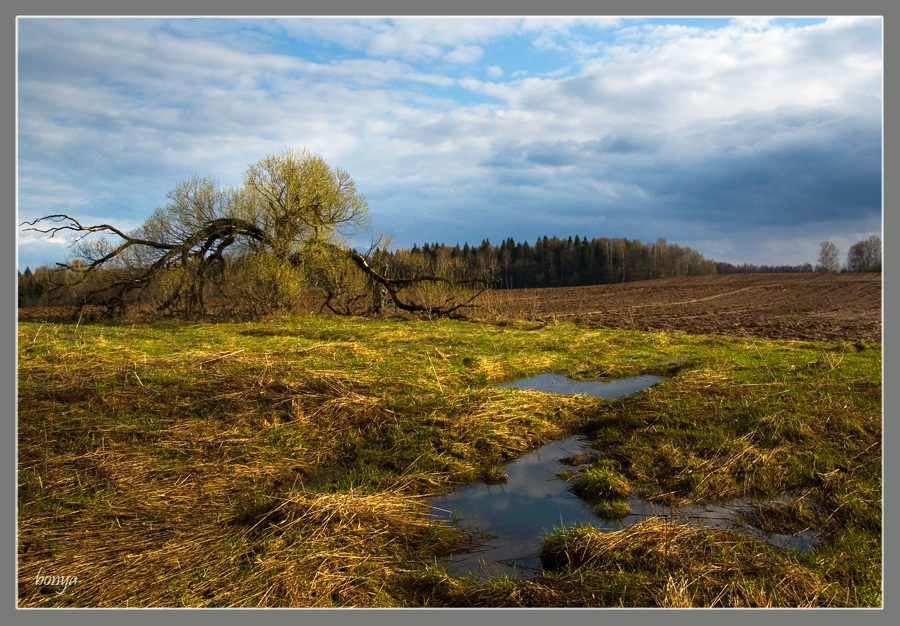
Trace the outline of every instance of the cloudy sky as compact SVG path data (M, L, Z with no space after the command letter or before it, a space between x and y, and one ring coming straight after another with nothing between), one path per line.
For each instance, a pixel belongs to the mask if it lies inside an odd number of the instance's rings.
M659 238L693 248L713 260L770 265L816 263L822 240L835 242L843 260L850 245L882 230L882 18L786 19L440 18L137 19L18 18L18 222L57 212L130 230L143 222L177 184L196 174L237 186L249 164L290 147L306 147L351 174L369 202L372 229L393 234L395 248L430 242L530 241L542 236L623 237L649 242ZM19 230L18 268L64 261L70 251L66 242Z

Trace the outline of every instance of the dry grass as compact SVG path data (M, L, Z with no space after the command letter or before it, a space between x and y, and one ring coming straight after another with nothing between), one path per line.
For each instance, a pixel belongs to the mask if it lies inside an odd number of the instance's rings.
M134 325L25 323L19 327L18 426L18 606L723 606L875 606L880 603L881 463L879 354L792 343L744 345L737 340L580 330L566 323L548 327L526 322L496 326L461 323L290 318L254 324L192 324L168 322ZM502 464L577 427L592 435L607 461L641 494L678 503L762 494L791 494L784 507L761 507L752 521L777 531L823 530L833 542L809 556L786 555L740 536L650 524L603 538L584 535L566 547L565 567L530 581L493 581L481 586L448 576L432 563L464 538L426 516L426 498L489 475L499 480ZM631 399L614 401L494 388L498 381L552 370L573 375L656 373L661 369L678 376ZM64 593L34 584L38 575L79 577Z
M429 528L418 501L399 501L395 492L374 495L330 494L317 497L289 492L333 466L370 433L390 426L394 419L375 396L364 393L346 376L332 371L282 367L267 354L196 351L150 359L146 364L116 355L91 359L94 369L78 367L78 359L51 344L48 355L32 359L20 380L19 427L19 504L20 606L214 606L369 605L378 593L353 582L356 566L345 576L340 569L357 560L380 564L369 557L388 529L399 534L385 541L407 541ZM230 519L247 519L247 508L284 497L276 512L291 522L281 531L259 536L259 528L230 524ZM33 584L38 574L78 575L78 583L61 595ZM256 563L256 555L273 552L284 557L260 562L288 569L280 572ZM283 540L292 534L305 539L294 547Z
M20 525L20 550L27 554L19 570L20 605L26 606L168 607L177 606L374 606L387 601L379 592L405 566L410 554L428 555L430 546L453 539L451 531L424 517L422 499L396 497L390 494L320 494L293 491L223 524L213 524L211 519L159 520L154 524L145 514L123 512L102 522L97 516L76 516L49 526L46 520L31 520ZM77 574L78 582L63 594L33 584L38 573Z
M288 326L248 327L236 335L198 335L211 329L201 324L151 338L140 328L38 324L20 328L19 425L19 606L375 606L395 604L387 590L406 567L421 568L421 560L459 540L455 532L426 517L424 499L563 432L575 419L559 413L579 403L569 398L560 403L539 395L515 397L501 390L460 390L448 356L439 349L423 354L427 368L408 363L394 378L377 369L382 363L394 368L390 350L378 349L389 336L406 355L410 336L388 325L374 345L339 336L319 342ZM76 575L79 581L63 593L34 584L38 575ZM423 449L423 423L431 421L438 436ZM264 343L266 349L252 349L240 337ZM482 359L482 363L497 372L499 360Z
M547 567L553 569L584 570L581 575L593 578L624 571L630 572L630 582L638 587L645 600L643 606L674 607L807 607L836 605L841 591L795 557L772 548L769 544L734 532L672 523L658 518L649 518L621 531L603 532L591 527L578 527L550 535L541 557ZM761 570L770 573L763 582L759 577Z

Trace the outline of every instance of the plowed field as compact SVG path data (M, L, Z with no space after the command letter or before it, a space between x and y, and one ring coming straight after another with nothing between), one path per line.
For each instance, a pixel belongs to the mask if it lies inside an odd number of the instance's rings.
M499 315L542 320L554 318L586 326L644 330L679 331L698 334L748 335L782 339L821 340L862 340L868 342L882 342L882 286L880 274L834 274L798 273L794 274L741 274L665 279L599 286L497 291L488 296L489 307Z
M652 280L610 285L561 288L497 290L480 296L473 316L570 321L582 326L645 330L679 331L696 334L747 335L781 339L819 340L839 340L881 342L882 326L882 283L880 274L834 274L799 273L795 274L738 274ZM75 307L19 308L19 320L74 321ZM308 312L321 310L321 302L316 302ZM85 319L96 317L100 309L91 311Z

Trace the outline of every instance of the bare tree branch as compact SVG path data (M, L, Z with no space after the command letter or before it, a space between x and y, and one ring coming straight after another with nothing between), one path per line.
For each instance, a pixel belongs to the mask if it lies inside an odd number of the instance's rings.
M268 244L271 239L267 233L248 221L235 218L220 218L211 220L203 227L176 243L167 243L130 235L113 226L106 224L86 226L70 216L63 214L54 214L21 224L29 226L28 230L54 235L62 231L70 231L83 234L81 238L91 233L111 232L124 241L105 254L91 260L85 266L75 266L65 263L57 263L60 266L82 275L82 279L133 247L142 246L162 251L161 255L151 264L135 272L133 276L117 279L89 291L85 295L85 299L101 293L111 293L108 300L118 305L122 304L129 293L142 291L164 270L177 266L186 266L194 258L198 263L194 290L200 300L195 304L202 305L202 283L212 264L224 262L224 251L241 237ZM183 290L178 290L162 304L162 308L169 308L181 298ZM61 223L61 225L38 228L44 222Z
M325 296L324 306L337 313L351 314L370 299L369 313L380 311L386 292L400 310L443 316L468 306L494 283L484 268L469 269L457 262L430 264L407 258L400 266L372 268L366 257L344 247L340 239L366 223L367 204L347 172L332 169L319 157L303 149L271 155L249 167L242 189L220 188L210 179L195 177L178 185L169 195L169 204L157 209L139 229L128 233L109 224L86 225L68 214L53 214L20 224L28 230L53 236L66 232L75 233L80 260L56 264L78 277L73 292L85 303L95 297L109 307L121 309L135 299L152 298L165 310L205 311L205 295L218 295L228 306L239 305L256 314L291 307L302 289L312 289ZM382 251L375 240L369 252L380 257ZM111 244L102 235L111 235L119 239ZM101 239L84 241L90 235L100 235ZM63 287L71 287L67 272Z
M350 258L363 272L373 280L382 285L391 297L395 305L402 310L410 312L422 312L440 316L446 316L462 308L471 306L475 299L491 287L491 281L485 278L474 278L458 281L454 281L445 277L432 275L424 275L407 278L389 278L375 271L368 263L364 256L355 252L350 252ZM404 287L423 282L433 282L440 283L450 286L459 286L468 285L479 286L480 290L463 302L456 302L455 298L450 297L440 306L406 301L400 296L400 292Z

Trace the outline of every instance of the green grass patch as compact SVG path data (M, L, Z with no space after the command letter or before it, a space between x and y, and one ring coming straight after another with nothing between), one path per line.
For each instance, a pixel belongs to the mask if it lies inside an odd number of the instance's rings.
M632 511L628 503L623 500L602 500L594 505L593 509L595 513L604 519L611 520L616 520L626 517L632 513Z
M879 606L881 601L881 347L840 342L801 342L580 328L566 324L286 317L263 322L102 324L18 324L18 601L22 607L335 606ZM464 545L468 538L428 514L428 498L481 479L503 482L502 467L527 451L576 430L588 435L604 459L569 477L576 487L615 506L630 489L663 503L712 502L741 497L784 503L759 508L750 522L777 532L814 531L826 540L808 553L794 554L738 535L645 525L629 534L586 532L547 542L553 567L536 579L479 582L448 576L437 560ZM671 378L634 396L614 400L497 388L497 383L547 372L583 379L656 374ZM79 577L63 594L48 593L33 582L38 573Z
M586 498L597 500L623 498L631 493L632 489L629 481L624 476L613 470L603 466L589 468L583 471L578 477L573 488L578 494Z

